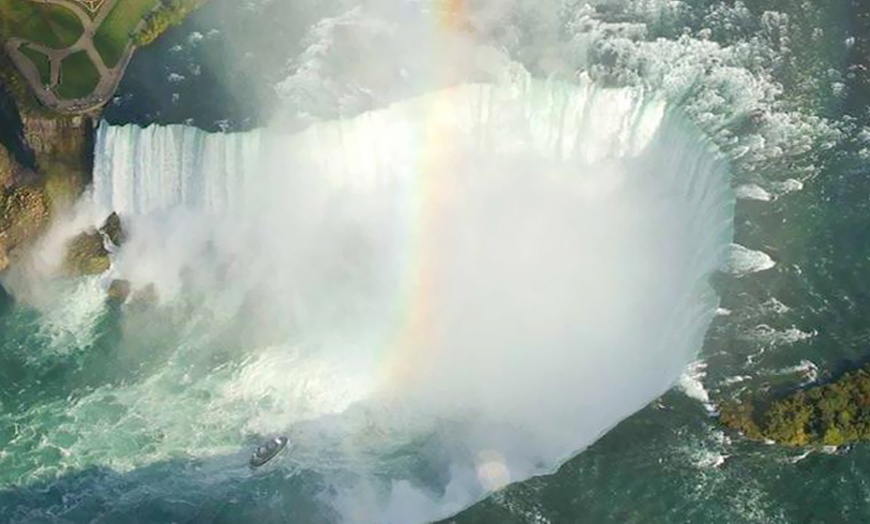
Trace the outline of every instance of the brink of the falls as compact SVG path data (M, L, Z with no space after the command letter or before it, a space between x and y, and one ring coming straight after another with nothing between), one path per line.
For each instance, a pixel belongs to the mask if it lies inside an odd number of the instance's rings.
M312 472L327 489L325 497L339 519L360 522L413 522L445 517L507 484L551 470L671 387L699 349L718 302L707 277L725 262L731 242L734 200L727 165L704 138L660 98L640 89L603 89L590 84L526 81L509 84L456 86L342 120L319 123L293 135L270 129L214 135L185 126L99 126L91 204L120 213L129 227L129 242L115 255L111 276L154 287L159 300L145 320L126 320L124 340L142 352L160 349L160 362L150 362L146 378L113 386L112 398L141 422L129 431L160 432L162 438L138 458L118 457L105 432L79 426L73 449L98 465L131 460L130 467L179 455L224 456L246 437L282 432L291 435L292 472ZM135 340L157 324L163 334L146 345Z

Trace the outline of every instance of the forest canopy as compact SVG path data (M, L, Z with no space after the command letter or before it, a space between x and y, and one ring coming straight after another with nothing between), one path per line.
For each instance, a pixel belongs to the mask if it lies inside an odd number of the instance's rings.
M828 445L837 446L858 441L870 440L870 364L844 375L833 382L796 391L779 399L746 398L738 401L725 402L720 405L720 420L725 426L739 431L749 438L759 440L768 440L792 446Z

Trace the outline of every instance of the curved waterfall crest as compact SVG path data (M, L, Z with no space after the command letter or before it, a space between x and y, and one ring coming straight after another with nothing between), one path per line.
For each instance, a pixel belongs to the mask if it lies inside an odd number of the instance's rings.
M584 81L577 85L532 80L504 85L463 84L338 121L319 123L292 135L270 129L212 134L187 126L98 126L92 204L121 214L130 226L131 240L116 256L113 274L140 284L154 284L163 302L195 302L203 310L178 333L202 332L197 339L170 341L179 356L154 373L165 377L182 373L170 367L214 350L210 333L236 330L228 368L185 379L211 392L205 411L219 409L227 433L216 438L226 447L239 434L291 431L307 452L299 466L318 472L334 489L338 511L388 523L442 517L508 483L551 470L671 387L698 350L719 302L707 279L727 260L732 233L734 199L727 162L692 125L655 93L636 88L605 89ZM201 405L201 398L169 389L150 395L157 400ZM197 449L196 431L164 440L182 449ZM164 435L178 431L181 425L155 417ZM441 473L433 478L411 468L420 462ZM354 474L324 465L338 461ZM414 460L397 460L396 453L414 455ZM438 445L415 446L422 437Z

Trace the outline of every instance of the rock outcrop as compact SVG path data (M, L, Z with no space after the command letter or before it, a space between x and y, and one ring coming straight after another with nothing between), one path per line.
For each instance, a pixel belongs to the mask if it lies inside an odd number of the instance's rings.
M4 190L12 186L14 182L14 175L16 168L16 164L4 147L0 147L0 189Z
M107 291L107 295L109 299L117 302L125 302L129 299L131 303L135 303L141 305L148 305L157 302L157 292L154 284L150 284L133 292L132 282L124 279L116 279L111 282Z
M50 222L52 213L70 206L78 199L90 177L92 166L92 142L93 128L90 118L85 116L60 117L38 114L21 114L22 132L28 147L34 152L36 170L29 169L20 164L4 146L0 145L0 271L5 270L27 246L31 244L47 227Z
M30 241L40 234L48 224L50 213L50 206L41 186L32 184L22 184L17 181L28 171L15 162L4 148L0 145L0 271L7 268L20 250Z
M108 217L100 229L101 232L106 235L113 244L119 247L126 241L126 235L123 229L120 217L113 211Z
M90 117L78 115L74 116L45 116L22 114L23 136L34 153L38 172L37 179L31 182L41 185L54 210L66 208L72 205L78 198L91 178L93 163L93 124Z
M130 294L131 290L131 284L128 280L120 279L116 279L111 282L107 291L107 296L111 299L120 302L125 301Z
M102 235L97 229L93 228L74 237L67 245L67 252L62 267L64 273L71 276L99 274L107 270L110 266L109 252L105 248Z
M114 211L104 222L100 228L91 228L81 233L68 242L66 255L62 267L64 273L71 276L98 274L105 272L111 266L110 253L106 246L107 239L116 246L120 246L125 241L125 235L120 219ZM113 281L119 283L114 293L120 295L129 293L129 283L126 285L126 292L122 292L125 288L121 281ZM109 293L111 297L113 291L110 286Z

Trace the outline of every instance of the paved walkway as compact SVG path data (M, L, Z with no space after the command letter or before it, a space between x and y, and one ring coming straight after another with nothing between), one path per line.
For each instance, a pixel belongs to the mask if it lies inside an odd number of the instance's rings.
M97 16L91 19L74 0L28 0L36 3L55 4L66 8L73 12L80 20L84 29L80 39L65 49L53 49L19 38L9 38L5 44L6 51L25 77L38 98L43 104L57 111L74 113L85 112L99 108L107 102L115 91L131 58L135 46L130 41L114 68L108 68L93 43L93 37L102 22L111 11L118 0L106 0ZM85 51L100 75L100 79L94 91L88 96L77 99L61 99L53 91L60 83L61 61L71 54L82 50ZM50 81L49 85L43 85L38 69L19 49L22 44L26 44L35 50L44 53L49 59L51 67Z
M102 6L105 0L72 0L81 5L89 11L95 14Z

